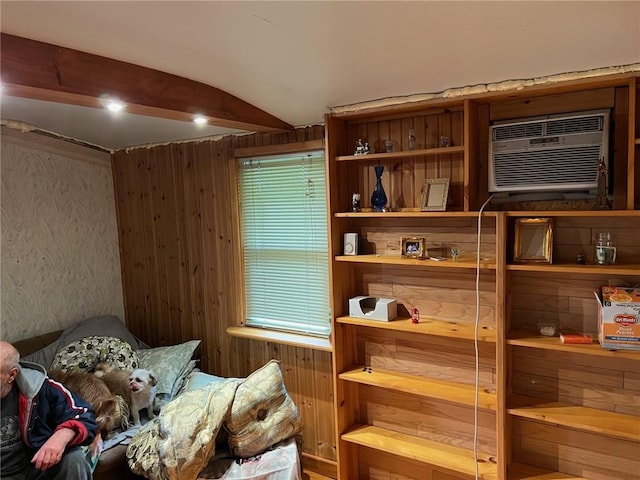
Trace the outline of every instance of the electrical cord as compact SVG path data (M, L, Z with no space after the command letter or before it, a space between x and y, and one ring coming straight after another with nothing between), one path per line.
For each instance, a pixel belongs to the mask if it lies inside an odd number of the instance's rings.
M482 214L484 209L493 198L494 194L492 194L479 209L477 220L477 240L476 263L476 279L475 283L476 303L476 313L474 327L474 340L475 362L475 386L474 409L474 427L473 446L475 469L475 479L479 480L478 457L478 416L479 394L479 359L478 336L478 330L480 315L480 293L479 289L480 273L480 260L481 236Z

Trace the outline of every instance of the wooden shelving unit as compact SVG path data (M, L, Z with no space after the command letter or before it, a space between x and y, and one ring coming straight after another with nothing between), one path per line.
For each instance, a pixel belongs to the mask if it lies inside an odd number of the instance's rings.
M477 455L478 461L475 460L474 451L423 439L375 426L354 426L351 430L341 435L343 440L357 445L391 453L405 459L415 460L439 467L447 471L471 476L475 475L477 462L480 479L496 479L496 459L491 455L479 451Z
M537 420L548 423L596 433L608 436L636 442L640 442L640 417L628 415L558 402L549 402L538 398L519 396L513 396L508 399L508 405L519 405L508 407L508 413L515 416Z
M344 324L354 325L374 329L389 330L397 332L404 332L412 334L438 336L458 339L473 340L476 335L475 323L463 323L452 321L439 320L426 318L421 318L420 323L416 324L412 323L411 319L401 317L389 322L377 321L354 317L337 317L336 322ZM495 325L478 323L477 336L479 341L493 343L496 341L496 332Z
M640 450L640 395L637 388L640 351L603 349L599 344L571 345L537 334L537 323L544 320L596 335L597 323L593 291L610 281L640 284L640 174L636 165L640 151L639 78L632 74L565 85L392 107L328 115L325 123L329 181L331 296L334 327L333 349L338 480L353 480L375 476L474 480L477 466L481 478L503 480L549 480L627 478L635 467L640 473L640 459L628 453ZM525 210L511 205L504 211L478 210L488 197L488 135L490 123L509 119L609 108L616 120L612 134L613 210L575 209L528 202ZM521 264L513 262L514 226L518 218L550 217L553 221L553 261L549 264ZM386 322L348 316L348 299L360 295L394 298L398 303L399 318ZM458 261L402 258L399 239L410 236L425 237L427 242L460 249ZM426 178L450 177L449 203L445 212L421 212L421 189ZM594 264L593 241L601 231L612 231L618 248L617 264L604 266ZM388 212L372 212L368 202L374 182L373 166L385 166L382 182L389 201ZM352 155L355 142L362 137L379 152L386 139L393 139L397 152ZM342 255L343 233L356 232L361 240L360 255ZM450 137L453 147L431 148L441 135ZM409 150L406 140L409 129L414 131L419 149ZM351 211L351 195L360 192L362 211ZM420 323L413 324L408 314L414 306L420 310ZM576 264L578 254L586 256L586 265Z
M640 361L640 351L630 350L612 350L602 348L597 339L594 338L594 343L590 345L580 344L568 344L562 343L559 337L542 336L526 331L510 331L506 343L509 345L556 351L561 351L583 355L601 356L611 358L636 360Z
M476 269L478 265L476 260L461 257L458 261L447 259L443 261L438 261L427 259L403 258L399 255L362 254L363 255L345 256L339 256L335 257L336 261L344 262L381 264L410 266L422 268L470 269ZM480 264L480 269L496 269L495 262L491 262L481 259Z
M460 154L464 153L464 147L460 146L454 146L450 147L444 147L412 150L393 152L373 153L362 155L340 155L335 158L336 161L379 161L401 159L419 157L432 157L445 155Z

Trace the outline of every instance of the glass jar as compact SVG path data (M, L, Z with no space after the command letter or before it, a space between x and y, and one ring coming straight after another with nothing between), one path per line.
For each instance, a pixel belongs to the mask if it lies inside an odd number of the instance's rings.
M598 234L598 238L596 244L595 250L595 254L596 262L601 265L609 265L615 263L616 257L616 248L611 236L610 232L604 232Z

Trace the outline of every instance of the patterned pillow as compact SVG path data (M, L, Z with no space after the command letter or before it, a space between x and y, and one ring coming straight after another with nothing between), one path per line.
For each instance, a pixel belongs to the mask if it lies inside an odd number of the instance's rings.
M259 454L278 442L300 433L302 429L302 422L295 404L287 392L279 365L278 360L272 360L248 376L238 388L234 400L229 417L225 422L225 426L229 433L229 444L233 455L246 458Z
M76 340L57 351L50 369L59 369L63 371L74 371L89 372L95 369L96 365L102 362L106 362L117 369L132 370L138 368L139 364L138 356L129 343L116 337L96 336L89 336Z
M157 374L158 379L156 399L154 404L156 409L160 409L170 401L181 387L185 377L192 371L195 366L195 361L190 360L201 342L198 340L191 340L181 344L138 350L137 352L140 362L140 368L145 368L151 370Z

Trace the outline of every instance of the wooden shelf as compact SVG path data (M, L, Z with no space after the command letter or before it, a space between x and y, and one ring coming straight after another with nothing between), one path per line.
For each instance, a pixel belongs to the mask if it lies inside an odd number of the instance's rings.
M573 353L588 355L600 356L612 358L622 358L634 360L640 360L640 351L622 350L611 350L602 348L598 342L591 345L573 344L568 344L562 343L559 337L550 337L537 335L531 332L523 331L511 331L507 340L507 344L517 346L549 350L563 351Z
M640 264L590 265L562 264L507 264L506 269L513 271L548 272L549 273L568 273L587 274L591 275L595 274L614 275L640 275Z
M456 382L434 379L376 368L368 370L363 366L353 366L348 370L339 374L339 378L344 381L384 388L391 390L437 399L474 407L475 401L475 386ZM478 393L478 408L496 411L496 396L495 389L485 389L481 387Z
M553 402L532 397L514 395L509 398L507 412L512 415L553 424L636 442L640 442L640 417L558 402Z
M475 260L464 257L455 262L448 258L442 261L436 261L427 259L404 258L399 255L392 255L364 254L362 255L344 256L336 256L334 260L342 262L395 265L431 268L472 269L477 269L477 264ZM485 259L481 259L480 264L480 269L485 270L495 270L496 266L495 261L490 261Z
M410 435L400 433L374 426L367 426L357 425L341 436L344 441L381 451L405 458L425 463L473 477L475 474L476 464L473 451L433 441ZM487 453L477 452L479 478L487 480L497 478L496 458Z
M373 153L362 155L342 155L336 156L335 160L339 162L342 161L365 161L374 160L378 161L387 160L416 157L433 156L448 155L464 153L464 146L452 146L450 147L432 148L424 149L383 153Z
M399 318L389 322L370 320L362 318L344 316L336 318L336 322L359 326L412 333L470 340L474 340L474 324L461 323L427 319L421 318L420 323L416 324L412 323L410 318ZM478 329L478 340L484 342L495 343L496 339L496 332L494 326L480 325Z
M506 217L590 217L640 217L640 211L636 210L561 210L547 211L541 210L539 211L505 211Z
M401 218L469 218L467 217L478 218L478 212L470 211L471 212L459 211L444 211L440 212L422 211L416 208L410 208L395 211L383 212L375 212L370 209L364 209L359 212L338 212L333 215L338 218L374 218L378 219ZM496 217L496 212L483 212L481 217Z
M586 480L582 477L576 477L565 473L555 472L523 464L513 463L510 467L507 476L507 480L575 480L573 479L582 480Z

